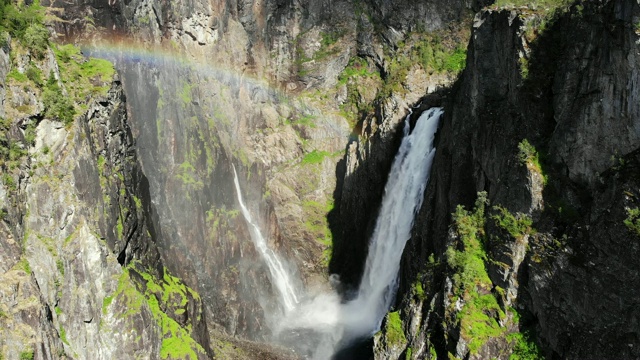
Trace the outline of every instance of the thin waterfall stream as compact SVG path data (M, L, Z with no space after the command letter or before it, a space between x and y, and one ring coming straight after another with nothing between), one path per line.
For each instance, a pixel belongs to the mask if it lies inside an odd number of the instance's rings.
M242 214L249 226L250 235L256 248L267 265L270 272L271 278L277 289L280 295L281 302L286 312L293 310L299 302L298 296L293 282L283 262L280 258L273 250L268 247L265 239L262 234L258 225L253 220L249 211L245 205L242 196L238 178L235 167L232 164L234 173L234 182Z
M379 330L383 319L389 309L396 294L398 283L397 279L402 254L411 232L416 214L420 209L435 153L434 140L443 108L432 108L422 113L411 132L410 115L405 119L402 142L392 164L382 201L380 212L371 240L361 283L353 300L343 303L337 293L304 294L300 296L296 293L291 277L275 252L268 248L265 240L242 200L237 175L234 167L234 180L242 213L249 226L253 241L268 266L275 286L280 294L286 315L275 330L276 334L290 332L312 334L308 336L309 344L304 345L299 335L296 339L295 347L315 359L328 359L338 350L354 341L371 336Z

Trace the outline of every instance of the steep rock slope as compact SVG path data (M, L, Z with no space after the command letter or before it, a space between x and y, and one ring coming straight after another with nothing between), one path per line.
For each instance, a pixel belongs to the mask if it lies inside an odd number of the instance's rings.
M231 162L239 169L246 202L268 236L270 245L286 256L308 286L327 286L326 274L332 239L325 214L332 208L337 166L352 129L365 133L385 122L390 139L408 107L430 88L452 79L442 74L430 79L425 68L393 64L397 47L406 34L442 28L469 15L467 5L459 0L445 7L438 2L423 3L416 8L412 2L359 1L258 2L151 1L109 2L82 1L71 4L57 0L46 5L66 9L62 17L70 21L55 25L60 37L93 44L96 53L114 60L121 73L128 100L137 154L149 183L157 242L166 267L199 292L208 308L207 319L230 334L265 338L279 315L266 268L260 263L244 222L238 211L232 181ZM399 88L380 89L391 73L397 76ZM376 177L385 178L386 170L374 172ZM369 156L363 147L361 157ZM349 75L355 68L359 75ZM402 51L411 52L408 44Z
M447 110L439 133L438 150L422 210L417 217L413 236L405 250L397 307L402 321L398 324L389 316L385 330L376 340L377 358L417 358L453 355L462 358L508 358L512 353L520 356L542 354L551 358L632 358L638 356L637 312L633 303L638 294L637 257L637 160L640 108L634 89L639 79L637 34L638 4L629 1L581 2L546 16L545 31L535 28L541 16L527 9L484 11L476 16L466 69L444 103ZM402 329L404 336L391 337L392 329Z
M0 140L2 179L0 190L2 267L0 277L0 355L9 359L26 358L44 359L71 358L111 359L131 356L154 359L186 356L208 358L210 353L209 338L200 297L164 269L152 237L153 229L147 181L141 171L133 149L134 142L127 121L126 102L121 84L110 63L103 60L85 59L76 47L51 44L46 29L39 33L38 43L27 37L6 38L1 54L2 93L3 115ZM37 14L45 11L36 4L19 8L25 13ZM44 29L40 23L32 20L26 32Z

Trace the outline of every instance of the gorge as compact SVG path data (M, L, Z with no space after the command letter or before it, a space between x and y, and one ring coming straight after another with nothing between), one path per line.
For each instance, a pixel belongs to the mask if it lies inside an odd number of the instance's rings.
M430 359L639 358L640 354L637 301L640 289L640 191L639 4L631 0L565 1L387 1L383 0L209 1L3 1L1 14L0 89L0 359L299 359Z

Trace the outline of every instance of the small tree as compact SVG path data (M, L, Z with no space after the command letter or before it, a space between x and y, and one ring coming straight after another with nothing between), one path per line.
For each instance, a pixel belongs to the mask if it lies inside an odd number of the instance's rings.
M45 108L46 115L60 120L67 125L72 124L75 114L75 110L69 98L64 96L52 72L43 91L42 97Z
M49 32L46 27L39 23L35 23L28 26L28 27L25 31L23 39L24 44L27 48L31 50L32 54L39 59L42 59L48 47L49 41Z

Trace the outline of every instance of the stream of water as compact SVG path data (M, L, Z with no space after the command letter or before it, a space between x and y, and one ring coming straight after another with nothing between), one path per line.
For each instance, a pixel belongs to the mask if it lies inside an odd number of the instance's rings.
M284 263L276 253L268 247L265 239L262 234L258 225L253 221L252 217L243 200L235 166L233 166L234 176L234 182L236 189L238 202L239 202L242 214L249 226L250 235L255 246L261 256L267 265L271 275L271 279L279 293L281 302L286 313L294 309L299 302L299 298L290 274L285 267Z
M390 171L375 229L371 239L364 272L356 297L348 302L342 302L337 293L304 294L300 298L293 287L290 276L276 254L268 248L259 228L253 221L249 212L243 203L236 173L234 179L242 212L250 228L252 239L269 268L272 280L280 294L281 302L286 310L284 317L275 333L295 333L297 349L316 359L328 359L338 350L354 341L372 336L378 330L396 295L400 262L405 245L409 238L416 213L420 210L432 163L435 155L434 140L440 118L443 112L442 108L431 108L423 113L416 122L415 128L411 132L409 116L405 121L403 139Z

